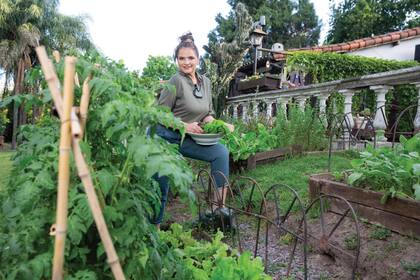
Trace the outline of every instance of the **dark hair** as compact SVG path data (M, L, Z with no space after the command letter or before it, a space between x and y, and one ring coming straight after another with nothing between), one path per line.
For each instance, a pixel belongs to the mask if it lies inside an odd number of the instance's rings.
M198 49L194 42L194 39L191 32L188 32L179 37L180 42L175 49L174 54L174 60L176 60L178 56L179 50L182 48L189 48L193 49L197 57L198 58L199 58L199 54Z

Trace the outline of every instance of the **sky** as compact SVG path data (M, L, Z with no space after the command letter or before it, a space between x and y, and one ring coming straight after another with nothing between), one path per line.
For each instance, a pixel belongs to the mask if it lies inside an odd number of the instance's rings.
M131 70L141 70L145 65L149 55L155 56L160 55L171 56L178 42L178 37L190 30L195 38L195 43L199 47L200 55L204 54L204 50L200 47L208 43L207 34L216 27L215 17L219 13L225 16L229 13L230 7L225 0L151 0L145 1L121 0L117 1L103 0L61 0L59 12L72 16L84 14L89 16L88 28L94 43L106 56L114 60L123 60L126 66ZM318 17L322 20L323 26L321 33L321 43L328 29L329 5L329 0L311 0L314 4Z

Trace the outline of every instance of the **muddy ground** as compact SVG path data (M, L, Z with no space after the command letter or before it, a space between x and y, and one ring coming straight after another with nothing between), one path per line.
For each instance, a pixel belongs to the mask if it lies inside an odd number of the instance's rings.
M384 279L394 279L405 280L420 279L420 240L413 237L405 236L371 224L366 221L359 221L360 249L357 265L354 275L354 279L365 279L369 280ZM319 240L322 230L321 223L319 217L308 218L308 235L313 236L308 239L307 268L307 279L352 279L355 256L357 255L357 232L353 218L345 218L334 231L327 244L332 244L337 248L335 249L330 246L319 247L323 243ZM265 244L265 223L262 223L259 238L257 253L265 262L265 254L267 249L266 270L275 279L303 279L304 275L304 265L303 242L298 242L292 263L289 278L286 276L289 262L294 243L293 235L278 229L274 226L269 226L267 248ZM239 248L238 238L240 239L242 249L254 252L256 245L258 224L256 219L245 215L236 214L238 227L234 234L227 232L226 242L233 247ZM187 206L178 199L172 197L168 204L166 220L163 228L171 223L176 222L189 226L196 226L197 217L192 216ZM341 217L328 212L324 217L324 229L328 234ZM297 227L300 215L295 214L288 218L284 225L290 232L299 234Z

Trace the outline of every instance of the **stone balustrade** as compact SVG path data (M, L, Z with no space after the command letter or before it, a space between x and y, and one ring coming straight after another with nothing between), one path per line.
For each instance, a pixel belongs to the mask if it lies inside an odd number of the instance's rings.
M272 108L275 106L277 114L286 112L287 105L293 100L303 111L308 100L312 97L317 97L320 115L325 117L327 109L327 101L331 94L337 92L344 97L344 112L350 127L354 126L352 107L352 100L354 96L359 91L366 88L373 90L376 95L376 111L373 123L378 140L383 140L387 123L385 109L386 95L394 86L404 84L413 84L417 88L418 96L417 98L418 102L417 112L413 124L416 131L420 131L420 66L413 67L351 78L287 89L274 90L263 92L259 92L227 98L227 112L233 112L232 116L238 119L238 108L241 108L241 118L246 121L249 116L257 117L261 114L265 114L267 118L273 117L273 112ZM265 103L266 110L260 113L261 103ZM252 112L249 110L252 106Z

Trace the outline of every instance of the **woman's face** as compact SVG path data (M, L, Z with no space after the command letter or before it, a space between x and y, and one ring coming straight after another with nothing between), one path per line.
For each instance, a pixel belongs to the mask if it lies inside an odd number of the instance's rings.
M177 62L180 70L181 71L186 74L192 76L195 72L198 62L198 58L196 55L195 51L191 48L180 48L178 52Z

